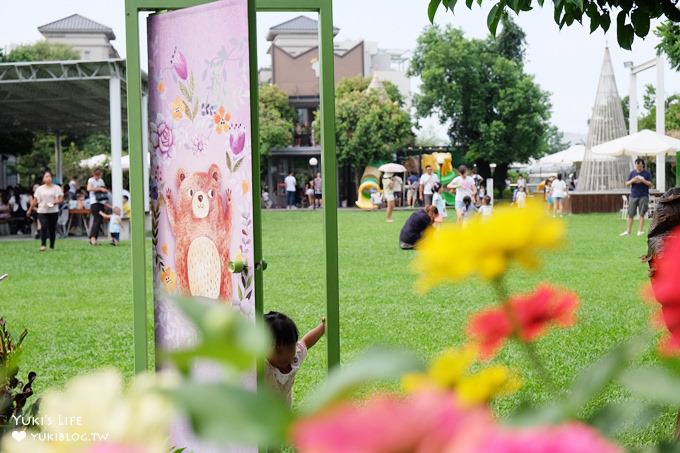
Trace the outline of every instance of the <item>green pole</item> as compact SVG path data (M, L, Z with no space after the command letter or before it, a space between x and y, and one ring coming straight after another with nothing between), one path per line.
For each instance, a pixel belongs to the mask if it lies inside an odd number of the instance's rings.
M147 321L146 286L145 246L144 177L143 170L144 162L142 139L141 96L142 91L139 55L139 39L137 6L133 0L126 0L126 59L128 131L128 147L130 159L131 224L132 258L134 337L134 365L136 373L146 371L148 366Z
M326 278L326 303L328 358L328 365L330 369L340 364L339 302L338 257L337 200L337 185L334 92L334 58L332 4L332 0L321 0L319 13L320 23L320 73L321 149L321 159L323 171L324 217L325 266Z
M260 161L259 138L259 98L258 93L259 83L257 65L257 52L256 13L255 0L248 0L249 57L250 63L250 105L251 135L251 162L252 180L251 184L253 200L252 205L253 237L253 248L254 260L256 264L254 272L256 325L263 323L263 270L261 265L262 259L261 205L260 192ZM257 371L258 387L263 384L264 361L260 359L257 364Z
M675 187L680 187L680 152L676 152L676 161L675 174L676 176Z

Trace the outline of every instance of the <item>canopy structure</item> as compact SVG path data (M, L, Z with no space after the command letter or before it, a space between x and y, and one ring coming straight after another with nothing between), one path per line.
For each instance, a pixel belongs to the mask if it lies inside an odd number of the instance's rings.
M121 165L122 143L122 131L127 127L126 88L126 63L121 59L103 60L0 63L0 130L7 132L24 131L53 133L56 137L55 144L56 167L55 174L59 181L63 180L61 168L61 138L63 134L82 135L98 132L109 132L111 137L112 192L114 205L122 205L122 170Z
M644 156L654 156L670 154L674 154L680 150L680 140L646 129L639 132L616 139L596 146L592 148L592 153L598 155L639 157Z
M578 180L577 191L586 192L598 192L615 190L624 188L626 178L631 167L630 157L613 158L592 153L592 148L602 143L607 142L626 135L627 131L621 102L618 93L609 51L606 47L604 55L596 97L592 112L581 171Z
M585 145L581 144L577 144L572 146L565 150L549 155L545 156L538 160L535 164L542 166L557 164L561 164L572 165L583 161L585 152Z

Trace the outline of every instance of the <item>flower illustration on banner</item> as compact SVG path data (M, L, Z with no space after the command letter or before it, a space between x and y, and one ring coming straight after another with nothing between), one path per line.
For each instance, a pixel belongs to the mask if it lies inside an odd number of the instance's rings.
M163 172L161 166L157 164L156 163L153 167L153 177L152 175L153 180L159 182L157 183L162 185L164 183Z
M193 137L192 142L192 150L194 154L194 155L198 156L202 154L206 151L208 144L202 136L198 135L197 135Z
M249 191L250 185L249 181L244 179L244 180L241 181L241 185L242 189L244 195Z
M176 275L170 267L165 267L160 274L160 280L166 292L170 293L174 293L176 291L177 281Z
M174 137L172 129L163 119L159 121L150 123L150 132L149 130L151 145L156 153L164 162L168 162L174 155Z
M186 105L178 95L175 100L171 105L172 117L176 120L181 120L186 110Z
M156 88L158 92L162 94L163 93L165 92L165 84L163 80L160 80L157 85Z
M215 114L213 119L215 124L215 129L218 134L224 132L226 133L229 128L229 122L231 118L231 114L228 112L226 112L224 106L220 106L218 110Z
M237 132L231 134L229 138L229 142L232 153L236 156L240 154L243 151L245 143L245 132Z
M177 74L182 80L186 80L188 75L188 67L186 59L182 53L175 48L171 61L175 70Z

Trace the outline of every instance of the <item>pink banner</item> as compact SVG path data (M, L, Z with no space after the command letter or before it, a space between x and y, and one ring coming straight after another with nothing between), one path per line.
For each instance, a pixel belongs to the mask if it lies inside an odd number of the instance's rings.
M229 304L254 320L254 285L253 276L250 105L247 0L227 0L171 12L152 15L148 20L149 70L149 131L151 159L151 204L154 262L155 330L157 347L165 349L181 348L195 340L195 333L170 302L168 296L176 294L214 299L216 303ZM213 451L213 447L195 444L185 426L179 426L172 438L176 446L201 451ZM219 368L207 365L193 373L197 378L207 380L220 379ZM248 384L254 386L254 378Z

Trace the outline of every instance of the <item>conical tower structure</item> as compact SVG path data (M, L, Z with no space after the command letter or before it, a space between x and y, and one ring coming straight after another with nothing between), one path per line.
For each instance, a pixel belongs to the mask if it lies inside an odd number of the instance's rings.
M625 188L625 181L631 168L631 162L629 157L621 157L617 158L594 155L591 151L592 147L612 140L627 135L622 105L618 93L609 50L605 47L605 50L595 102L590 120L585 153L576 190L584 192L600 192L621 189Z

